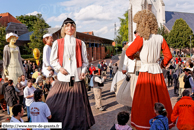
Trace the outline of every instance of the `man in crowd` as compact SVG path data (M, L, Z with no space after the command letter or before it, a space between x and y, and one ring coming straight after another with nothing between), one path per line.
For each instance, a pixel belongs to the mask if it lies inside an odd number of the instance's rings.
M98 75L101 75L101 62L99 62L98 67Z
M174 85L174 94L178 94L178 92L177 92L179 87L178 80L179 77L182 72L182 67L181 66L182 62L180 60L176 66L174 75L173 73Z
M12 109L15 104L19 104L19 99L16 94L16 92L13 85L13 80L9 80L8 82L8 86L5 87L5 91L4 95L5 101L6 101L8 106L9 106L10 116L11 118L13 114L12 112Z
M93 71L97 70L96 69L93 65L92 63L89 69L90 75L92 78Z
M32 78L36 78L35 79L38 77L38 73L39 73L37 68L36 67L34 74L33 72Z
M13 111L13 116L11 118L10 123L23 123L24 122L22 118L24 113L24 110L21 104L16 104L18 105L13 106L12 113ZM11 128L13 129L7 129L10 130L18 130L20 129L15 129Z
M51 119L52 115L51 117L51 113L50 110L47 104L43 102L42 101L43 91L39 89L38 89L34 91L34 98L35 102L31 103L30 108L30 115L32 122L48 122L48 119ZM41 129L44 130L48 130L46 129Z
M34 95L34 91L36 90L32 85L32 83L33 85L32 80L31 81L29 78L27 87L25 87L24 92L25 104L27 108L27 111L28 121L32 121L30 119L30 106L33 101L34 103L34 97L33 99Z
M185 81L184 88L184 89L188 90L190 93L191 95L193 92L194 88L194 84L193 77L191 75L191 70L187 68L185 69L184 70L185 74L184 83Z
M190 96L190 94L189 90L184 90L183 93L183 97L175 104L171 117L171 121L175 124L178 117L177 128L180 130L190 130L194 129L194 102Z

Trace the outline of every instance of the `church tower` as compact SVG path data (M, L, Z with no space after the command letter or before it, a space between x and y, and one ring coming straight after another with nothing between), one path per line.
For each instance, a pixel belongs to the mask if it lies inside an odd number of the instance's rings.
M139 11L144 10L142 9L147 9L153 12L157 19L159 27L165 23L165 5L163 1L164 0L129 0L129 4L128 17L128 38L129 42L131 42L135 39L134 32L136 29L136 23L133 22L133 18L135 14Z

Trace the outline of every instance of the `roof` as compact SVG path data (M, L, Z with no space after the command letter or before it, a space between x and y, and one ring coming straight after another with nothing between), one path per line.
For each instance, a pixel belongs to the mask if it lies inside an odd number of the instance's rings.
M89 32L81 32L83 33L91 35L94 35L93 31Z
M6 13L1 13L0 16L0 24L4 26L8 26L6 25L11 22L18 23L22 23L14 17L9 13L8 12Z
M54 27L56 28L47 28L49 34L52 34L60 30L62 28L58 27Z
M179 12L169 11L165 11L165 17L166 21L165 26L170 30L172 30L172 28L176 20L181 18L186 21L190 28L194 31L194 21L193 23L194 19L194 13L189 13Z
M30 41L30 35L34 32L32 31L30 32L29 32L19 36L18 40L23 41Z

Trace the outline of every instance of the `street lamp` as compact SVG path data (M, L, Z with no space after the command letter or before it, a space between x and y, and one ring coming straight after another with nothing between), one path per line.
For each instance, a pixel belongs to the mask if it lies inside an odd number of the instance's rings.
M191 39L192 35L190 35L190 58L191 56Z

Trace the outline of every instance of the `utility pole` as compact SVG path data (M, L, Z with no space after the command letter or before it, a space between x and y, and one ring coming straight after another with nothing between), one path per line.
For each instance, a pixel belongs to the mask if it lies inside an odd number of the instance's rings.
M191 39L192 35L190 35L190 58L191 56Z
M116 27L116 23L114 24L115 30L114 35L116 47L116 56L117 54L117 44L116 40L117 34Z

